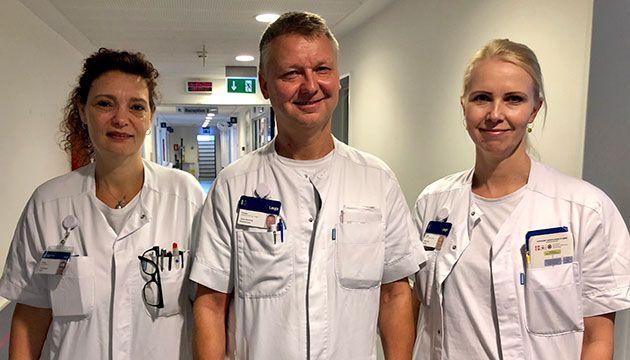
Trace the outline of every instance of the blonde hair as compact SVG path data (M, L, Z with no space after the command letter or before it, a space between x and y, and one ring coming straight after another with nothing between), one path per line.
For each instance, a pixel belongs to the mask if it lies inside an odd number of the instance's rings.
M523 44L511 41L508 39L493 39L475 53L469 62L464 74L462 93L464 98L470 89L472 73L480 62L487 59L497 59L511 63L521 68L527 72L533 80L534 84L534 92L536 102L543 101L543 106L545 107L544 118L546 118L547 108L541 68L535 53L527 46Z
M264 71L269 56L270 44L274 39L283 35L292 34L299 34L309 39L321 36L324 36L330 40L335 52L339 52L339 44L338 42L323 18L316 14L303 11L301 12L290 12L282 14L279 18L268 26L264 32L260 40L259 47L260 56L259 63L259 71Z

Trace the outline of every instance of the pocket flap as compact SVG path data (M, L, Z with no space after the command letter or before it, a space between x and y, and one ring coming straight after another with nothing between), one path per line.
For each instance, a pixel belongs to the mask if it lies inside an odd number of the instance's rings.
M341 215L341 223L350 223L355 222L362 223L377 222L381 221L382 217L380 208L373 206L344 206Z

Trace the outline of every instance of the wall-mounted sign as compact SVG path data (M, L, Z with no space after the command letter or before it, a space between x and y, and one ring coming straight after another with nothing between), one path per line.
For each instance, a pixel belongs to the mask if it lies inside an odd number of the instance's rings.
M212 92L212 83L211 81L201 80L187 80L186 83L186 90L188 93L201 94L211 94Z
M227 85L228 93L248 93L252 94L256 93L256 78L227 78Z
M188 113L192 114L211 113L218 113L218 107L214 106L209 107L205 106L190 105L188 106L177 106L176 109L178 113Z

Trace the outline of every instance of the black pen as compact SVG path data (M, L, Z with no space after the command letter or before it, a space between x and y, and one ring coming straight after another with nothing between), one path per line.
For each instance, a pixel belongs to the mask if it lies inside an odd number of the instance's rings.
M179 253L180 258L181 256L181 264L182 270L185 266L184 261L184 252L180 250Z
M166 250L164 249L162 249L160 255L160 260L159 258L160 264L160 270L163 271L164 271L164 258L166 255Z
M168 271L171 271L172 257L173 256L171 252L169 250L166 255L168 258Z

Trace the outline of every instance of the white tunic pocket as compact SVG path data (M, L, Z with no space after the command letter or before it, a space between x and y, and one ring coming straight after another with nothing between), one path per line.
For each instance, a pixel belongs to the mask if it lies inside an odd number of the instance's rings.
M188 273L187 269L189 266L189 258L188 260L189 251L183 252L184 266L176 270L173 263L170 271L165 267L164 271L160 271L160 282L161 280L164 307L160 309L154 308L155 314L159 317L167 317L179 314L182 312L184 301L188 301L187 291Z
M339 284L342 288L356 290L376 288L380 286L383 274L384 264L384 254L385 248L383 239L384 233L381 221L373 221L344 223L338 224L336 231L335 250L335 270L337 279Z
M63 276L51 276L52 285L50 294L52 311L54 317L67 316L85 316L90 315L94 307L94 271L92 258L85 256L72 256L68 262L65 270Z
M583 331L583 316L581 300L581 285L579 264L576 262L542 268L527 269L525 288L525 296L527 327L530 333L538 335L555 335L572 332Z
M239 296L246 298L263 298L280 297L284 295L290 287L294 277L293 247L286 229L283 234L263 231L236 230L238 245L238 277L239 283L238 290Z

